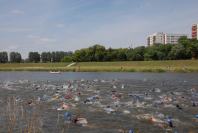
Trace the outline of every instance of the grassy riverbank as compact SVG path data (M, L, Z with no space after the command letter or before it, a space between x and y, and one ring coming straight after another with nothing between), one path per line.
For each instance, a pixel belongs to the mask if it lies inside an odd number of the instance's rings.
M198 72L198 60L180 60L174 61L170 60L172 61L134 61L114 62L86 62L78 63L70 67L66 66L70 63L26 63L16 64L18 63L12 64L0 64L0 71L64 71L85 72Z

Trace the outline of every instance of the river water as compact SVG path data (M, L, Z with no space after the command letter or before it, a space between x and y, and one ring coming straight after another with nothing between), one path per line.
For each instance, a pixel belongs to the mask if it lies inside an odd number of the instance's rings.
M47 72L0 72L0 132L8 132L9 128L12 127L14 132L19 132L24 131L28 126L30 116L36 116L31 125L38 127L34 132L55 133L63 132L76 133L128 133L131 128L136 133L164 133L168 132L173 133L198 133L198 118L195 117L198 113L198 73L121 73L81 72L75 73L71 72L67 72L59 74L51 74ZM72 120L77 117L85 118L88 123L84 125L74 123L73 121L69 122L64 116L65 112L71 114ZM9 120L9 118L16 118L14 122ZM62 109L63 104L67 107ZM14 111L16 116L12 117ZM173 126L169 125L171 120ZM13 100L13 105L10 101Z

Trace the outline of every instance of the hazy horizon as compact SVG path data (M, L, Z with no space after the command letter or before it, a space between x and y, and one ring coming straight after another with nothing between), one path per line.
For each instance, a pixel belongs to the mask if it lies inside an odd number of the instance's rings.
M142 45L146 45L146 37L150 34L157 32L178 33L191 35L191 27L193 23L198 23L198 19L197 15L198 11L198 0L173 0L175 1L167 0L142 0L138 1L134 0L89 0L22 0L18 1L0 0L0 44L1 48L0 51L16 51L21 53L24 59L27 57L28 52L32 51L36 51L40 52L45 51L73 51L81 48L88 47L95 44L100 44L109 47L117 48L122 47L136 47Z

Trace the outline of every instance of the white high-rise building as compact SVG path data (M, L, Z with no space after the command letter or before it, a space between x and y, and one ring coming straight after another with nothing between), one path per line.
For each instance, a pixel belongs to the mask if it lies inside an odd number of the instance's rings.
M165 42L164 37L164 33L160 32L156 32L158 33L155 33L151 35L147 38L148 44L150 46L154 44L159 44L157 43L161 44L164 44L164 40Z
M151 35L147 38L148 46L151 46L155 44L177 44L179 39L180 38L184 36L187 37L187 35L183 34L171 34L160 32L156 33L153 33L155 34Z

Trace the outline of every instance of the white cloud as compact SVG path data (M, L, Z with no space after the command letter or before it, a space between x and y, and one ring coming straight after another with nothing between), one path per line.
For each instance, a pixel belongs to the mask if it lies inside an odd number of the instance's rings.
M23 15L25 12L21 10L15 9L16 10L12 10L11 13L17 15Z
M43 37L35 35L28 35L27 38L29 38L33 40L35 42L33 43L40 44L51 43L56 42L56 39L47 37Z

